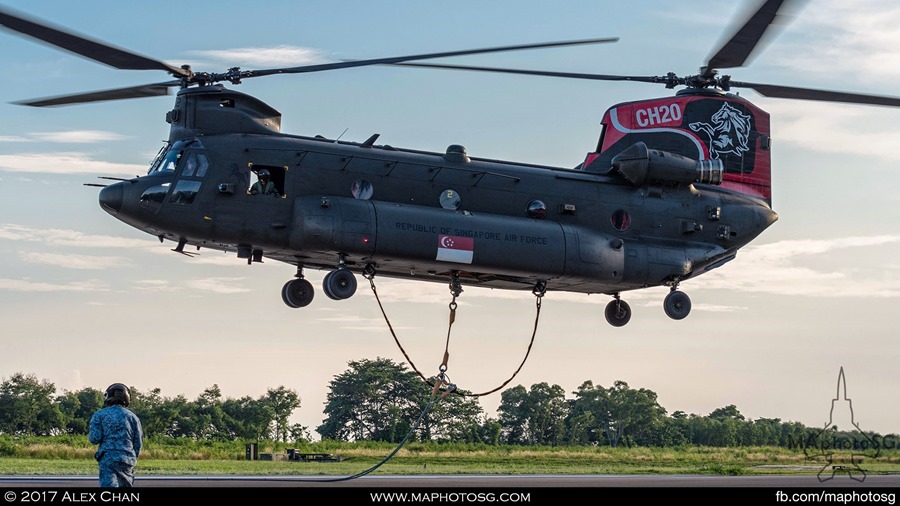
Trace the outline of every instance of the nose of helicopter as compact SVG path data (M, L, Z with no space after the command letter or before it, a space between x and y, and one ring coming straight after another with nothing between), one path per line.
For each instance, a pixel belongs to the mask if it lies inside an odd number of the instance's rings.
M123 201L123 196L124 192L122 183L114 183L102 189L99 194L99 202L101 207L107 212L112 215L116 215L121 209Z

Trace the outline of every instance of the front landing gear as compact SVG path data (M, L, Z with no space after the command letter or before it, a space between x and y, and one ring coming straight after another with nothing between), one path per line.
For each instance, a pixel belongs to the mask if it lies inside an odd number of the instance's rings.
M312 284L308 281L302 278L299 278L288 281L283 287L282 292L282 297L285 304L292 308L297 308L304 307L310 304L314 296L314 290Z
M357 283L354 273L342 267L327 274L323 281L323 290L328 297L333 300L344 300L354 295L357 288Z
M610 301L605 310L605 316L609 324L615 327L621 327L628 323L631 317L631 310L629 305L625 302L621 300L618 293L614 295L614 300Z
M672 286L670 293L664 298L664 310L667 316L676 320L681 320L688 316L692 307L690 298L683 292L676 290L676 286Z

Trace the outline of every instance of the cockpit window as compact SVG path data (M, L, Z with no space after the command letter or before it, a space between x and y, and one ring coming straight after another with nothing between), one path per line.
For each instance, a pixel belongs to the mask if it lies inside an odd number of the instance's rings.
M159 151L152 161L149 169L148 174L155 172L157 168L161 163L165 156L166 151L169 146L167 142Z
M206 155L201 152L192 152L187 152L181 175L182 178L189 177L203 178L208 170L208 161Z
M209 166L207 158L205 154L201 153L197 153L197 160L198 164L196 172L196 177L200 178L204 177L207 171Z
M169 203L185 204L183 205L192 204L201 186L201 181L183 180L179 180L169 199Z
M164 156L158 159L151 168L150 172L148 174L163 172L174 172L182 155L182 151L173 147L166 152Z
M152 164L148 174L159 173L173 173L177 168L186 148L191 147L197 150L202 150L203 146L198 139L184 139L164 147L157 156ZM190 174L184 174L187 176L193 175L197 170L197 176L201 177L205 175L205 171L208 166L204 156L202 162L199 158L195 158L190 169ZM202 174L198 171L202 169Z
M180 159L182 155L181 151L172 150L168 153L160 166L158 170L163 171L170 171L174 172Z
M190 153L185 161L181 176L184 177L190 177L194 175L194 173L198 166L197 157L194 153Z

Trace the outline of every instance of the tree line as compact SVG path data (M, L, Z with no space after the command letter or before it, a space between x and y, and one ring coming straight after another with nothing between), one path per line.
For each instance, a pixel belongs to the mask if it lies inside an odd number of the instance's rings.
M562 387L544 382L525 387L520 385L502 391L497 417L487 417L475 398L459 395L451 395L437 403L424 417L416 436L419 441L457 442L522 445L665 446L695 445L716 446L789 446L816 431L797 422L784 422L776 418L746 419L734 405L722 407L704 416L676 411L670 415L658 402L656 392L643 388L634 389L621 380L606 388L585 380L569 398ZM398 442L405 436L412 422L420 416L432 392L417 374L388 359L350 361L350 369L332 379L325 409L326 419L316 430L324 439L351 441L369 440Z
M630 387L625 381L617 381L607 388L586 380L569 397L563 387L543 382L528 387L520 385L502 391L496 418L487 415L476 399L463 390L432 403L432 389L414 372L387 358L351 361L347 370L330 380L322 424L315 429L323 440L399 442L412 431L412 440L507 445L675 446L696 445L720 447L737 446L776 446L796 448L799 442L806 441L823 429L774 418L747 419L734 405L723 406L704 416L677 411L670 414L659 404L655 391ZM196 440L265 440L299 442L311 439L307 428L289 421L291 415L302 403L296 391L283 387L271 388L259 397L224 398L218 386L213 384L192 401L181 395L165 397L158 388L144 391L131 387L131 408L140 418L146 435L190 438ZM87 434L91 415L103 406L103 393L91 387L59 394L53 383L20 372L0 382L0 434L23 435ZM838 428L831 428L833 435L840 435Z
M162 436L221 441L240 439L250 440L299 441L309 439L308 429L298 424L290 424L289 419L294 410L300 407L302 401L296 391L283 387L271 388L261 397L224 398L218 386L213 384L192 401L181 395L165 398L158 387L145 391L129 386L131 400L129 408L140 418L145 437ZM54 384L46 380L40 380L34 375L19 372L0 382L0 434L20 436L84 435L88 433L91 416L103 406L104 392L90 387L58 394Z

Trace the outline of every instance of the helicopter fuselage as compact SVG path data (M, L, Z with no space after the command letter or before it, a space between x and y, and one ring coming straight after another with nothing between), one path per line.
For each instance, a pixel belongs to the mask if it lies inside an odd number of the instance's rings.
M364 143L341 142L279 133L280 116L256 99L218 86L183 90L170 117L172 136L147 175L108 186L100 192L101 207L128 224L158 237L179 242L178 252L189 246L235 252L250 262L271 258L303 268L361 270L369 266L380 275L446 282L448 275L458 275L461 283L497 288L528 289L540 284L551 290L610 294L657 285L673 285L723 264L778 218L765 201L712 185L653 180L637 186L619 175L472 158L457 144L444 153L427 153L374 144L375 137ZM270 195L250 193L262 168L269 172L277 190Z

